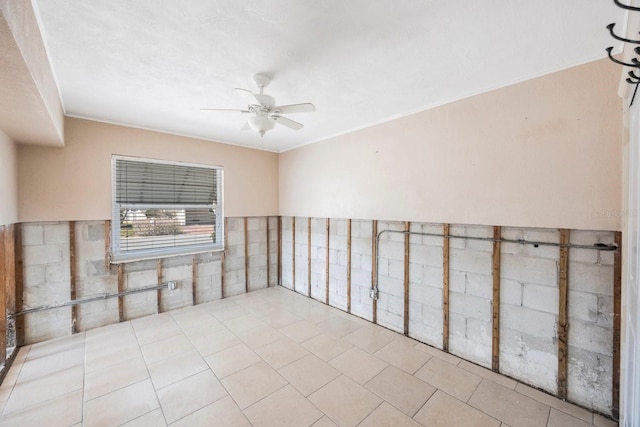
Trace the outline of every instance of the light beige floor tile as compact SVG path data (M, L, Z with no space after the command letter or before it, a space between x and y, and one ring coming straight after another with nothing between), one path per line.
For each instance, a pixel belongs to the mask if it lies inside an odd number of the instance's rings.
M86 337L84 333L80 333L72 335L38 343L31 345L29 353L25 360L31 360L50 355L84 348Z
M592 424L579 419L560 411L556 410L555 408L551 408L548 420L547 427L590 427Z
M428 354L398 341L393 341L373 354L376 355L375 356L397 367L410 374L413 374L429 360L432 356Z
M86 402L84 412L84 424L86 427L93 426L108 426L119 425L132 420L153 410L159 407L159 403L150 380L144 380L139 382Z
M326 333L335 336L339 338L343 337L361 328L359 324L341 316L333 316L316 324L321 329Z
M415 374L416 377L440 389L464 402L468 401L471 396L476 389L481 380L481 377L450 364L438 358L433 357L421 368Z
M514 380L503 375L498 374L488 369L475 364L465 360L461 360L457 366L463 369L501 385L504 387L511 389L515 389L518 383Z
M137 357L143 357L138 343L134 342L133 344L115 344L108 348L100 351L95 351L89 352L87 349L85 360L85 371L90 372L115 365Z
M434 387L403 371L393 366L389 366L365 385L365 387L396 407L412 418L436 390Z
M63 351L32 359L25 360L17 380L19 382L27 381L46 376L53 373L62 371L80 365L84 364L84 347L77 347L70 350Z
M384 402L378 407L372 413L359 424L358 427L421 427L421 425L405 414L386 402Z
M248 311L231 301L226 302L231 303L221 307L215 306L208 310L215 318L222 322L238 317L245 316L251 314Z
M228 427L251 427L251 425L231 397L227 396L179 420L171 425L173 427L211 427L212 425Z
M202 331L202 333L189 336L192 343L201 355L205 356L228 348L243 342L236 336L225 328L214 332Z
M193 375L204 370L208 369L208 366L202 358L196 351L192 351L168 358L156 363L148 365L148 369L155 388L159 389Z
M399 343L406 346L410 347L414 347L419 342L412 338L407 337L400 333L377 325L373 325L375 330L379 333L386 336Z
M182 309L174 310L169 313L182 330L196 328L204 324L211 325L215 324L222 325L218 320L213 317L210 313L202 309L198 306L193 306Z
M288 338L284 338L256 349L256 353L276 370L303 357L309 353L306 349Z
M170 385L157 391L157 395L159 399L165 419L169 424L182 418L206 406L227 395L227 392L212 372L207 369L195 375Z
M361 328L343 337L344 340L354 345L367 352L372 354L379 350L391 342L392 339L383 335L368 327L361 327Z
M519 393L534 399L546 405L548 405L579 419L591 423L593 419L593 414L585 409L579 407L570 403L556 398L543 392L520 383L518 383L515 389Z
M462 359L454 355L445 352L438 349L422 343L418 343L414 345L415 349L422 351L435 357L448 362L453 365L457 365Z
M290 385L288 385L268 396L243 411L254 427L288 426L295 427L303 427L310 426L324 415L318 409Z
M223 322L226 327L231 331L236 334L240 332L246 331L251 329L265 324L262 319L253 314L248 314L248 315L237 317L227 320Z
M382 371L389 365L385 362L356 347L354 347L331 360L329 364L360 384L364 384Z
M83 388L84 373L83 367L80 365L68 369L32 379L28 381L20 381L14 386L10 396L5 407L4 413L6 414L23 410L27 408L58 397L65 395Z
M130 321L131 324L137 333L145 329L155 329L175 323L172 317L169 312L163 312L165 313L147 315Z
M288 337L296 342L301 343L310 339L324 332L314 324L305 320L303 320L288 325L278 330Z
M244 409L286 385L287 381L265 362L262 361L258 363L227 377L222 380L224 386L237 403L240 408Z
M315 354L317 356L326 361L330 360L343 353L353 347L350 343L335 337L322 333L302 343L303 347Z
M314 423L312 427L339 427L332 421L326 415L319 420L315 423ZM393 426L388 426L391 427Z
M210 335L216 332L223 331L227 330L223 323L216 319L212 315L206 314L208 317L197 323L191 324L179 325L183 331L185 335L189 337L203 335Z
M313 354L310 354L280 369L279 373L299 391L305 396L309 395L339 376L340 372Z
M610 419L604 417L597 414L593 414L593 424L598 427L614 427L618 426L618 423Z
M415 415L414 419L426 426L433 427L467 426L482 427L499 427L501 422L441 391L437 391L427 402L419 412ZM544 427L544 424L539 425Z
M278 340L284 338L284 335L274 328L268 325L264 324L248 330L239 332L238 331L237 336L250 347L254 349L258 348Z
M537 426L544 425L548 418L550 407L514 391L501 386L491 381L483 380L469 401L470 405L514 427Z
M142 346L166 339L175 335L182 334L182 331L178 325L174 322L172 318L168 317L169 320L165 321L160 324L146 327L142 329L135 328L137 338L140 346Z
M31 407L23 411L13 413L0 418L0 424L4 427L48 426L48 427L73 425L82 421L83 412L82 401L82 390L76 391Z
M162 427L167 425L166 421L164 417L161 409L156 409L130 421L122 425L124 427Z
M262 317L263 321L276 329L280 329L298 322L301 321L301 318L291 313L284 311L280 309L276 309L265 313Z
M149 377L148 370L143 358L139 356L121 363L101 369L90 372L85 374L84 400L90 400L124 387L141 381Z
M205 357L205 360L217 377L221 379L250 366L260 361L260 357L246 345L242 343Z
M173 356L193 350L194 350L194 347L189 340L184 334L178 334L165 339L153 342L153 343L141 346L142 353L147 364L151 364L167 358Z
M355 426L368 416L372 412L382 403L381 399L347 377L342 375L308 397L313 403L330 418L340 426Z

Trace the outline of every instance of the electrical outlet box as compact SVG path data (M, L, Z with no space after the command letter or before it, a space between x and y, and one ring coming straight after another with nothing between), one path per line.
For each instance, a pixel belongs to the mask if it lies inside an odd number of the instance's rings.
M169 290L175 290L177 287L177 281L170 281L166 283Z

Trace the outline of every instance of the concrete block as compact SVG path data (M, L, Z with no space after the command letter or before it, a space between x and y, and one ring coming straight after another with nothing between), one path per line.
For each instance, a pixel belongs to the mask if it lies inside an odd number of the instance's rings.
M557 264L555 260L550 259L527 257L508 254L501 255L501 277L531 283L553 286L557 286L558 280Z
M248 231L252 231L263 230L266 228L266 219L263 217L250 217L248 218L247 219L247 227Z
M76 242L76 255L78 259L83 260L93 260L100 261L104 263L105 255L105 250L104 241L81 241Z
M577 291L569 291L569 298L568 311L570 320L574 319L586 322L597 322L598 318L598 298L596 294Z
M569 346L568 371L568 399L579 404L584 406L606 414L610 414L612 406L611 398L612 372L612 358L604 355L593 353Z
M609 329L613 329L613 321L614 317L613 306L613 297L602 295L598 295L598 308L597 323L601 326Z
M450 270L449 279L449 283L450 291L454 292L465 293L466 289L467 273L459 271L454 270Z
M378 309L377 320L379 325L400 333L403 333L404 329L404 322L402 317L387 311L385 311Z
M157 260L144 260L142 261L138 261L124 264L124 272L126 273L142 271L148 271L152 270L155 272L157 265Z
M200 262L197 267L198 277L203 276L209 275L220 274L221 268L221 262L218 260L207 262Z
M45 283L45 265L34 265L30 266L24 266L24 287L36 286L41 285Z
M244 245L244 231L232 231L228 230L227 233L227 239L225 243L227 246L232 245Z
M424 266L423 269L423 282L428 285L435 287L442 288L443 284L443 271L442 267L438 267Z
M556 336L556 317L552 314L530 309L525 307L520 307L509 305L501 305L501 326L519 331L537 337L553 340Z
M492 257L491 253L456 249L450 249L450 269L453 270L490 275L492 271Z
M570 241L572 244L592 246L596 243L614 244L614 232L608 231L600 231L578 230L571 230L570 237Z
M32 245L23 247L23 261L25 266L42 265L62 262L63 258L62 250L59 245Z
M459 314L454 312L450 312L449 321L449 330L450 336L466 337L466 325L467 319L463 314Z
M79 295L86 297L94 296L104 294L116 293L118 291L117 286L117 276L94 276L96 277L84 278L78 284Z
M569 262L578 262L596 264L599 260L599 252L601 251L585 249L571 248L569 251Z
M415 283L422 283L423 281L423 264L411 263L409 265L409 278L410 282Z
M492 276L470 273L466 273L466 284L465 293L485 299L490 300L493 298L493 281Z
M393 260L402 261L404 260L404 247L403 243L388 241L386 242L380 242L378 249L378 253L380 258L393 259Z
M404 284L402 280L391 278L387 276L379 276L378 281L378 287L381 292L384 292L390 295L399 296L403 296L404 290Z
M399 261L391 259L390 261L389 259L389 267L388 276L392 278L400 280L404 280L404 262Z
M468 294L463 294L456 292L450 292L449 302L450 304L450 311L456 313L463 315L467 318L473 318L487 322L491 320L492 316L491 305L491 301L483 298L479 298Z
M576 320L570 323L568 342L571 346L602 355L608 356L612 356L612 339L613 333L611 329L605 328L592 323L588 323Z
M98 260L96 261L92 261L80 262L79 265L78 274L82 277L88 277L109 275L111 272L105 268L104 260Z
M243 255L242 257L230 257L225 260L225 270L226 272L242 270L244 272L245 262Z
M522 296L524 283L509 279L505 279L501 278L500 291L500 296L501 304L507 304L517 306L522 306Z
M518 255L528 257L541 258L545 258L557 260L559 256L559 248L556 246L550 246L542 245L536 246L529 244L510 243L504 242L501 245L501 254L507 254Z
M92 241L99 241L104 242L105 236L105 223L101 221L100 222L96 222L82 223L82 225L86 225L87 229L87 240Z
M264 244L265 249L267 240L266 230L262 229L259 230L251 231L250 230L248 237L249 244L250 243L260 243Z
M437 308L442 309L443 297L441 288L436 288L429 286L421 284L410 284L409 297L410 301L422 304L433 308Z
M69 244L69 238L70 234L69 225L66 221L62 223L44 223L44 243L47 244Z
M410 245L409 257L411 262L419 263L425 265L440 267L443 265L443 255L441 247L434 246L430 246L419 244Z
M595 264L590 264L575 262L569 262L569 288L572 290L578 290L595 293L601 293L607 295L612 295L613 287L613 268L610 266Z
M40 245L44 244L44 225L40 223L23 223L21 227L22 227L22 242L23 246Z
M227 232L236 232L238 231L243 232L244 230L244 218L232 217L227 217L226 220L226 224Z
M559 292L558 288L547 286L525 284L523 290L523 306L537 310L557 315L559 307Z
M157 270L148 270L144 271L137 271L124 274L124 289L134 289L143 287L154 286L158 286L157 274Z

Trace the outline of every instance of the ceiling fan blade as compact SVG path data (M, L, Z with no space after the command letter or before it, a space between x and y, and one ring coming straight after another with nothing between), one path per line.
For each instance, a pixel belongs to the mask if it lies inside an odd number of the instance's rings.
M227 109L209 108L201 108L200 111L220 111L235 112L246 113L250 113L250 111L249 110L231 109Z
M295 104L279 106L274 107L274 110L276 110L280 113L285 114L298 113L311 112L315 112L316 110L315 106L310 103L303 103L299 104Z
M272 115L271 118L276 121L276 123L283 125L290 128L290 129L297 130L301 129L304 125L300 123L284 117L277 115Z
M257 104L262 105L256 94L249 90L241 88L234 88L234 90L241 94L250 105L253 104Z

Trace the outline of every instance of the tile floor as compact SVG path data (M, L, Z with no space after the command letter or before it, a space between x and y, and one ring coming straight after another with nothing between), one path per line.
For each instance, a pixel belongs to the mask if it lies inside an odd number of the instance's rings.
M21 348L0 390L0 425L5 426L224 426L513 426L611 426L615 423L517 382L282 288L274 288L100 328L76 335Z

